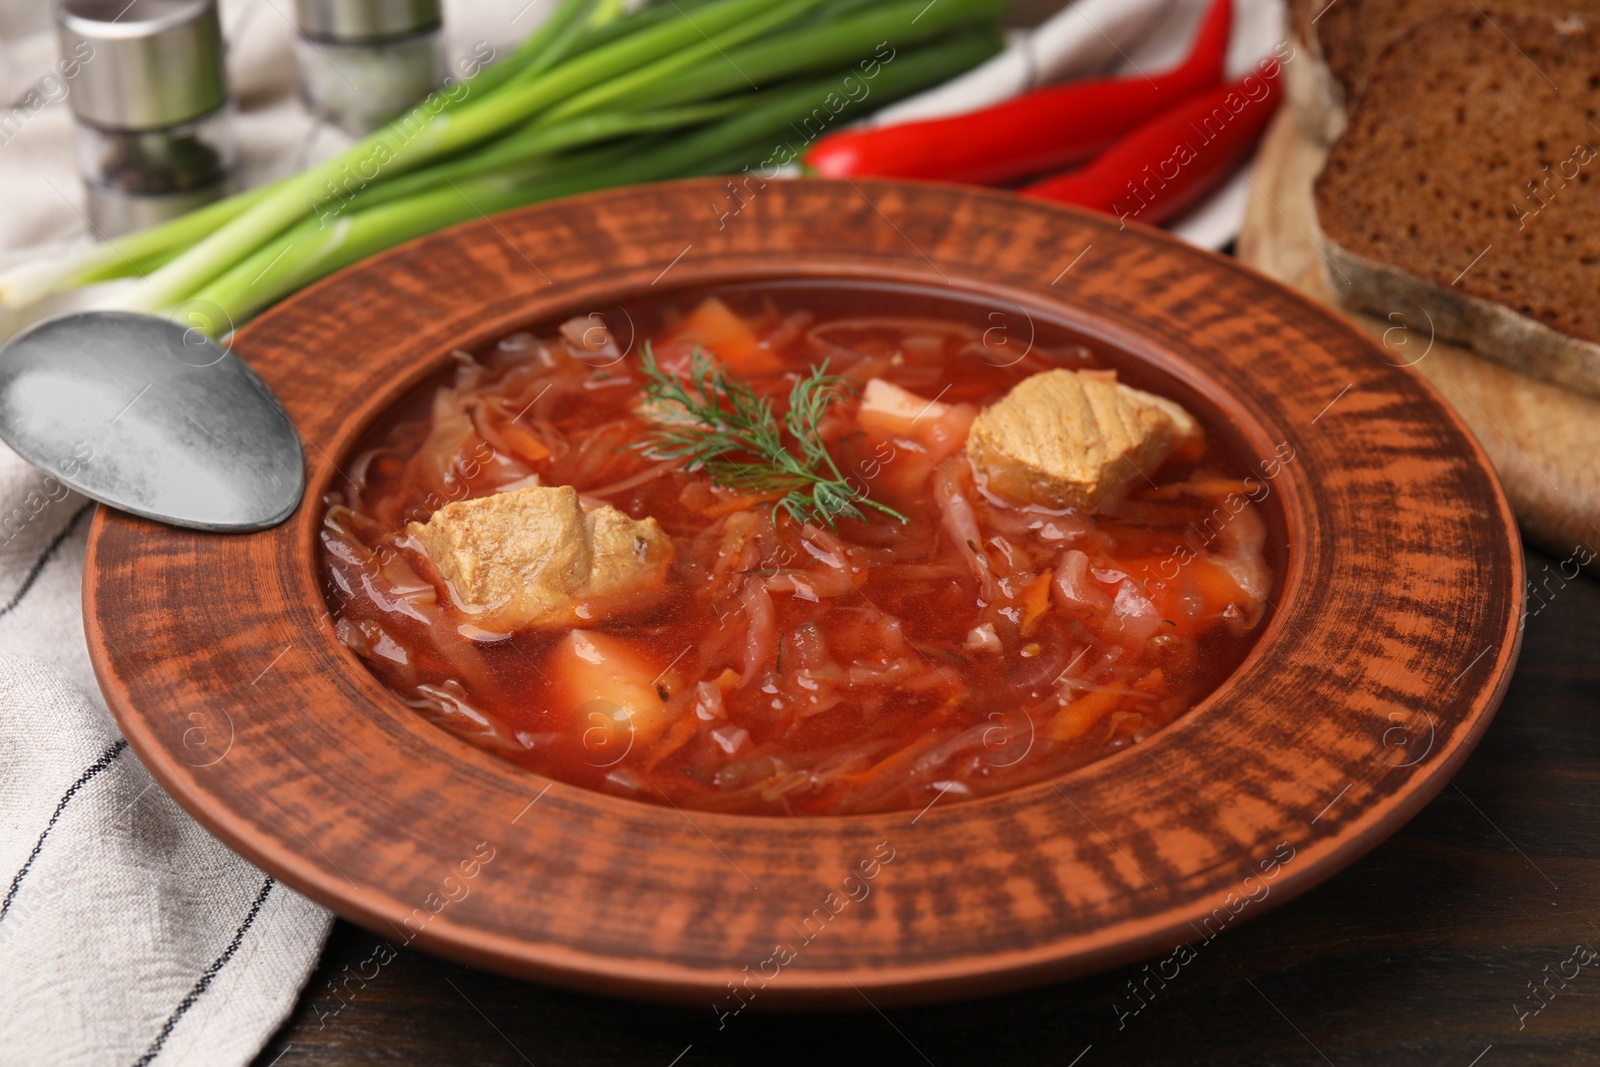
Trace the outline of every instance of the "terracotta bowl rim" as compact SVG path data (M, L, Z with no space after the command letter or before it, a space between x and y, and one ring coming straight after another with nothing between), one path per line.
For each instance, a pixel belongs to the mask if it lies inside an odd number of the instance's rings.
M163 786L220 838L294 887L377 930L405 915L405 902L379 885L352 886L285 834L268 835L233 811L219 809L186 760L143 714L109 637L115 580L101 554L113 540L149 535L149 525L101 508L91 529L84 593L94 667L124 734ZM1332 874L1392 832L1442 788L1482 735L1505 690L1521 639L1522 561L1510 508L1481 446L1433 387L1411 370L1395 370L1430 401L1476 473L1485 474L1494 505L1483 525L1497 527L1510 551L1504 628L1449 749L1397 790L1377 796L1333 837L1312 840L1313 858L1286 872L1275 901L1291 898ZM855 986L882 992L889 1002L919 1001L1005 988L1124 961L1170 941L1185 924L1208 913L1207 898L1178 900L1142 917L1115 916L1105 924L1123 931L1116 940L1064 956L1061 942L926 962L787 973L777 1007L836 1003ZM589 989L679 1000L719 989L728 969L654 958L628 959L545 940L532 942L443 914L417 943L472 962ZM981 823L988 812L1021 806L1030 798L1133 762L1136 754L1175 747L1251 676L1250 668L1286 640L1310 565L1296 535L1315 495L1302 466L1284 466L1277 501L1290 542L1276 610L1245 660L1206 700L1149 741L1074 771L1011 791L947 806L938 819ZM504 311L492 301L472 333L443 343L455 320L420 338L406 377L389 379L345 413L342 435L321 458L308 449L311 476L303 505L285 527L297 545L312 546L322 511L321 498L360 427L448 357L449 347L472 347L522 324L548 319L557 305L583 306L578 296L636 288L647 267L637 264L570 281L551 298ZM554 226L556 205L537 205L419 239L309 287L240 331L233 343L247 353L260 337L308 315L363 279L381 279L424 251L492 245L504 225ZM421 721L336 641L327 617L319 622L319 636L345 664L343 683L369 700L387 702L417 721L441 752L494 776L512 773L549 791L553 798L634 821L677 820L672 809L581 789L531 774ZM1130 324L1064 301L1051 316L1116 337L1117 358L1138 360L1179 378L1229 414L1241 439L1260 444L1272 437L1241 399L1228 396L1214 376ZM1021 201L1004 193L912 183L864 182L850 187L865 196L950 197L1031 221L1043 218L1112 242L1115 226L1097 217ZM1131 226L1128 242L1233 275L1301 310L1344 342L1377 347L1352 325L1231 259L1198 252L1165 234ZM907 811L835 816L784 817L695 812L694 820L712 827L776 832L781 826L824 833L852 824L877 827ZM720 179L594 193L559 205L564 212L603 215L610 206L652 197L720 190ZM1022 291L1009 280L973 276L960 295L1046 304L1046 296ZM793 262L771 271L768 278L838 278L848 256L831 265L813 253L798 270ZM313 551L290 559L295 581L322 603ZM841 195L836 183L806 181L780 194L787 202ZM679 284L694 284L738 270L738 263L686 269ZM730 262L757 253L729 251Z

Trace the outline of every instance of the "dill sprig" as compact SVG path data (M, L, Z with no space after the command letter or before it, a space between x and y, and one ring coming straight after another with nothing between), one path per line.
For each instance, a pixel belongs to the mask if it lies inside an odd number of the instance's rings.
M772 513L786 512L798 523L824 523L834 528L840 518L865 521L862 504L906 523L904 515L871 499L848 482L829 453L819 427L830 404L853 388L855 383L844 376L828 374L826 361L799 378L791 387L788 412L780 423L770 402L700 347L693 351L686 380L661 370L647 342L640 361L647 379L644 415L654 424L651 438L639 445L651 459L687 459L690 470L704 470L717 484L762 494L782 493ZM796 445L791 449L785 441L785 429Z

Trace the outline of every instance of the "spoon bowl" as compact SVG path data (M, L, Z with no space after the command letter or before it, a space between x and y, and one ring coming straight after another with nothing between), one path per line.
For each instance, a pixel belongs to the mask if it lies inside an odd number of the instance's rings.
M263 530L280 524L294 512L304 492L304 461L298 434L270 390L243 361L199 331L159 317L128 312L86 310L38 323L0 346L0 437L22 456L69 487L111 507L168 524L217 532Z

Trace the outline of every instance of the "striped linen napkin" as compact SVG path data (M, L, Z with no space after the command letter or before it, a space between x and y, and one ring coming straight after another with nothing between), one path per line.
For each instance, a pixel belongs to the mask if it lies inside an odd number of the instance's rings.
M94 505L0 448L0 973L7 977L0 1008L0 1065L95 1064L240 1064L248 1062L286 1016L320 955L332 918L329 913L255 869L209 835L156 785L116 730L92 680L84 640L79 594L86 535Z
M82 566L92 504L26 464L0 444L0 976L0 1067L155 1064L225 1067L249 1063L291 1011L325 944L332 915L248 864L209 835L159 788L121 738L101 700L87 659L80 602ZM75 170L71 119L59 79L50 79L57 51L47 5L36 0L0 0L0 106L0 214L0 267L90 238ZM244 180L253 186L343 149L349 138L317 121L297 100L289 5L281 0L220 0ZM503 51L542 20L553 0L444 0L452 53L462 54L483 40ZM20 314L0 315L0 338L71 302L60 301Z

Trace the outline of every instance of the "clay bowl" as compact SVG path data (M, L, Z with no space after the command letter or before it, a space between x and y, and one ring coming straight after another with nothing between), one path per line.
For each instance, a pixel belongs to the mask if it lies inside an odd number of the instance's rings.
M1524 570L1512 516L1483 452L1432 389L1346 321L1247 269L1150 231L989 191L900 183L780 182L746 193L739 213L720 179L614 191L483 219L371 259L284 302L239 333L233 346L275 390L306 442L309 490L299 512L279 529L239 537L171 530L102 508L91 532L84 600L94 668L125 735L159 782L211 831L267 872L382 935L502 972L606 993L735 1007L882 1005L976 995L1079 974L1215 937L1322 881L1391 834L1444 786L1482 735L1506 687L1519 644ZM335 640L314 560L321 504L353 439L391 402L463 346L673 285L793 278L879 281L948 292L1093 336L1129 376L1165 383L1263 459L1292 454L1273 481L1271 513L1285 541L1274 613L1248 659L1208 700L1151 740L1058 779L986 799L861 817L781 818L689 813L597 794L520 770L433 727L402 704Z

